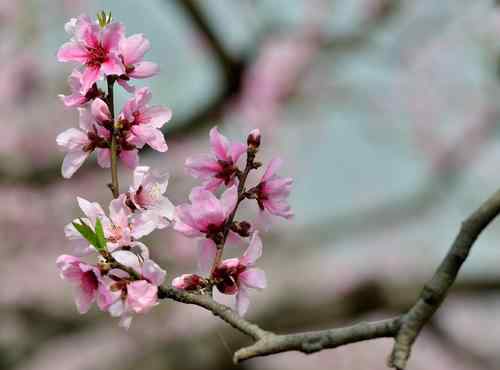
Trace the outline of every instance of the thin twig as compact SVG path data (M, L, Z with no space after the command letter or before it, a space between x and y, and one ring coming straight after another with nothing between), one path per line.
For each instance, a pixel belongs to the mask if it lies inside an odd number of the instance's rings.
M117 131L114 120L115 119L114 106L114 96L113 89L115 80L111 77L107 76L107 86L108 90L107 99L107 103L111 116L113 123L111 134L111 179L112 181L110 187L114 198L118 198L119 194L118 166L117 159L118 156Z

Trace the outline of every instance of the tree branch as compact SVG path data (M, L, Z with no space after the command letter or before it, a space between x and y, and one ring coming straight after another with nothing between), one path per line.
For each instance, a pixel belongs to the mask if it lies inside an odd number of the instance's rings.
M342 328L285 335L279 335L271 334L259 340L253 345L241 349L236 352L233 359L235 363L259 356L264 356L287 351L298 351L308 354L314 353L326 349L335 348L340 346L371 339L386 337L393 337L397 332L400 326L400 320L398 316L395 318L373 322L365 322Z
M454 282L462 265L465 261L474 243L480 234L500 213L500 190L494 194L463 222L459 232L449 251L432 278L424 287L417 302L402 318L402 325L395 338L395 344L389 359L389 366L399 369L405 368L410 355L412 346L424 326L431 318L446 297L450 288Z

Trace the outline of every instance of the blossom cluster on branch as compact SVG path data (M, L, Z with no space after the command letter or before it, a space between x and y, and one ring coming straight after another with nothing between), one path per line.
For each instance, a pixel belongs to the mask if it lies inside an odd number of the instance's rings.
M277 176L282 160L272 159L258 183L251 187L246 185L248 175L262 166L256 159L261 143L260 130L250 131L246 143L232 143L215 127L209 132L213 155L193 156L185 161L186 172L203 183L190 192L189 203L174 206L165 195L168 183L168 175L157 172L146 166L139 165L139 150L147 145L160 152L168 150L161 128L172 116L170 109L159 106L150 106L151 92L147 87L137 89L129 82L134 79L151 77L159 71L158 65L142 60L151 45L141 33L126 37L124 24L112 21L111 14L100 12L95 21L85 15L70 20L64 27L72 39L60 47L57 57L60 62L74 62L78 64L69 77L70 95L61 95L62 103L79 111L79 128L71 128L58 135L57 143L66 154L62 166L62 176L70 179L94 150L97 155L97 163L104 168L111 168L111 182L109 186L113 194L108 213L97 203L78 197L77 201L85 216L74 220L64 228L72 248L72 255L61 255L56 261L62 278L73 284L78 311L85 314L95 301L100 309L120 319L120 325L129 328L133 315L146 313L158 303L161 288L167 273L150 258L149 248L139 240L156 230L173 226L174 230L188 237L198 239L199 271L195 274L184 274L172 280L173 288L210 296L214 287L221 293L234 296L238 314L243 315L249 307L249 290L266 288L265 272L255 266L263 248L258 228L268 229L271 215L290 219L293 215L287 200L293 179ZM117 170L119 158L133 173L133 184L126 192L120 193ZM243 201L254 201L259 212L257 221L237 219L237 209ZM116 83L133 95L124 105L120 113L115 116L113 89ZM248 245L240 258L223 259L225 244Z

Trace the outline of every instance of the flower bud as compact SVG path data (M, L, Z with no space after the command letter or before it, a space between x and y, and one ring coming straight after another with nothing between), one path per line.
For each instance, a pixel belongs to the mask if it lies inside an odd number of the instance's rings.
M259 148L261 140L261 136L260 131L259 129L253 129L249 134L247 138L247 145L252 148L256 149Z

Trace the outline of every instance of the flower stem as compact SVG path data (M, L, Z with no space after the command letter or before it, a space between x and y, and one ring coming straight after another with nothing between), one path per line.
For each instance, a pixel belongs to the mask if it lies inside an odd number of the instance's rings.
M212 279L214 271L217 267L222 261L223 253L225 244L239 206L242 201L246 198L245 193L246 193L245 186L246 181L249 173L253 169L257 168L254 162L256 153L256 150L249 147L247 150L247 155L246 166L244 171L239 173L238 177L239 181L238 188L238 197L237 202L234 209L228 218L224 226L223 231L223 235L222 242L216 245L217 249L215 258L211 269L210 276Z
M108 91L107 100L108 106L111 116L113 123L111 143L111 181L110 188L112 192L114 198L118 198L119 194L118 165L117 160L118 155L117 130L114 120L115 119L114 106L114 98L113 89L115 80L108 76L107 79L107 85Z

